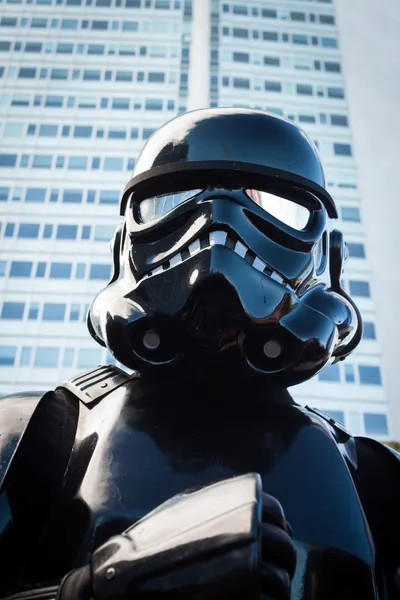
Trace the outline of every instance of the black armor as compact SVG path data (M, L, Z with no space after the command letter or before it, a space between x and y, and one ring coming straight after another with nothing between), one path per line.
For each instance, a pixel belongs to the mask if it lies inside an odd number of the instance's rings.
M302 600L400 598L395 577L400 564L399 538L400 472L399 455L374 440L352 437L342 426L316 409L296 406L286 387L312 377L330 360L344 359L360 341L361 321L357 308L341 288L340 278L346 255L342 234L329 226L336 213L334 202L324 188L323 171L313 144L294 124L259 111L212 109L182 115L157 131L145 147L120 205L125 223L116 233L113 244L114 274L109 284L94 300L87 319L91 335L134 373L130 374L114 366L99 367L80 374L45 395L21 394L0 399L0 513L1 597L69 600L83 597L98 600L138 598L217 599L262 598Z

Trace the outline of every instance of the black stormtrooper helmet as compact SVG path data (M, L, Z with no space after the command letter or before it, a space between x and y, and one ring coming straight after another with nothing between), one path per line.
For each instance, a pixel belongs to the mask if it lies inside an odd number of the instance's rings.
M139 157L134 173L122 196L121 213L125 218L113 240L114 273L110 283L94 298L88 317L89 332L100 344L107 346L116 359L129 368L140 371L203 373L205 369L229 370L253 376L265 375L289 386L309 379L329 361L344 359L361 339L361 320L357 308L339 284L347 251L341 233L328 226L337 215L335 205L326 189L322 167L314 144L300 128L288 121L262 111L239 109L204 109L183 114L164 125L150 138Z

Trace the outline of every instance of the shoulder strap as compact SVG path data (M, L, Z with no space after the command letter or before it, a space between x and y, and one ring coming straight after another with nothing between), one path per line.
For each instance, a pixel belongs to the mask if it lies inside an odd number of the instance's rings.
M70 379L56 389L66 389L69 391L88 407L92 406L117 388L123 385L137 375L130 375L118 367L110 365L104 365L85 371Z

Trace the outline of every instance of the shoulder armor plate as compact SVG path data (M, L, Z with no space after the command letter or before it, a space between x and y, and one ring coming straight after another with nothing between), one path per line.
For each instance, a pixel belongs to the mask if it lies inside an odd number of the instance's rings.
M315 414L321 418L328 423L334 429L338 439L341 443L348 441L352 436L341 423L337 421L329 415L323 412L316 408L312 408L308 406L304 407L310 412Z
M110 365L106 365L90 369L70 379L58 387L63 388L68 390L87 406L89 407L105 397L111 392L124 384L132 378L132 376L115 366Z

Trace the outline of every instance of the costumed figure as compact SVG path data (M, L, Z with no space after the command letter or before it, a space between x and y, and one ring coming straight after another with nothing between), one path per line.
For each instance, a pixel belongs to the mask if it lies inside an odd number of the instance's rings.
M0 399L0 597L18 599L101 600L172 599L375 600L399 598L396 575L400 562L400 456L373 440L354 437L327 415L295 404L286 388L310 379L328 363L345 359L359 343L362 331L360 313L340 285L347 250L341 232L332 227L338 212L326 188L322 167L314 144L297 125L263 111L239 109L203 109L178 116L155 133L146 144L121 199L122 222L112 242L113 277L93 301L88 314L89 333L131 372L110 365L94 368L45 393L17 394Z

